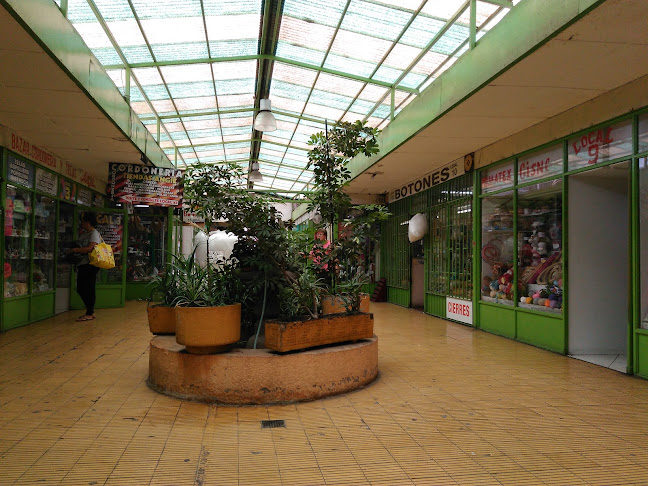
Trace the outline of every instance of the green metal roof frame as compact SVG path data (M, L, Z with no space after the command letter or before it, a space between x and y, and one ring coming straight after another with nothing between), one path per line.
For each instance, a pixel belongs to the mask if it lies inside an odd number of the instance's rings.
M110 73L123 75L122 95L132 106L139 103L140 120L176 165L185 166L197 161L216 163L231 161L245 165L257 162L278 168L269 179L270 188L287 193L307 189L312 178L305 152L309 135L322 129L323 124L359 118L383 129L414 99L463 54L476 46L479 38L521 0L450 0L444 3L456 11L441 13L432 0L330 0L323 2L300 0L253 0L215 3L211 0L53 0L90 45L100 33L84 31L84 23L94 21L75 17L75 11L89 7L119 61L102 65ZM147 23L171 15L182 17L182 6L195 10L199 4L207 56L158 57L158 47L147 34ZM212 40L208 23L217 9L234 12L243 3L249 4L250 15L258 17L259 27L256 54L215 55L213 49L222 39ZM216 106L205 109L181 109L173 91L179 89L165 78L165 69L178 66L209 67L211 91ZM252 103L243 106L221 105L223 79L216 72L216 66L249 66L249 62L256 64ZM253 130L251 121L259 110L259 99L270 98L274 105L282 96L294 101L295 109L273 106L273 112L283 124L282 131L261 133ZM141 40L141 60L128 61L132 46L119 44L119 21L135 22ZM364 57L362 45L353 59L345 58L344 52L349 36L365 41L370 48L375 47L375 58ZM327 32L321 38L327 41L320 46L308 43L311 32L299 28ZM285 74L306 78L288 84L284 79L275 84L277 68ZM330 18L309 13L312 8L328 9ZM394 67L405 50L409 52L406 65ZM346 83L347 94L330 86L331 82ZM311 58L292 55L292 48L313 54ZM178 5L175 12L164 11L166 4ZM153 85L145 79L152 76L162 81ZM324 92L319 85L320 80L330 85ZM429 69L425 63L430 54L434 58ZM91 48L99 59L102 48ZM191 129L202 124L214 129ZM368 22L372 29L365 32L363 24ZM303 37L294 42L290 35ZM250 124L248 130L237 122ZM300 21L307 27L295 27ZM422 39L425 45L414 45ZM191 82L182 88L191 89Z

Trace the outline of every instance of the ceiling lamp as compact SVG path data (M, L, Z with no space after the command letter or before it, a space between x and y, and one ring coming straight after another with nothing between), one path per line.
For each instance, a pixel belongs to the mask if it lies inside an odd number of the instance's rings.
M268 132L277 130L276 124L276 120L271 112L271 103L269 99L260 99L260 109L256 117L254 124L254 129L261 132Z
M261 182L263 181L263 177L259 170L259 163L257 162L253 162L249 174L248 180L251 182Z

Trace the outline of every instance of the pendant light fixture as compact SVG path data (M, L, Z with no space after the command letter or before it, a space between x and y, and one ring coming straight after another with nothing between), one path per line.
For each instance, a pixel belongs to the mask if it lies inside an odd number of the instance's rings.
M259 170L259 163L257 162L253 162L251 166L251 170L249 173L248 180L251 182L261 182L263 181L263 177Z
M260 108L258 113L254 122L254 129L261 132L269 132L277 130L276 124L276 120L271 112L271 101L268 99L260 99Z

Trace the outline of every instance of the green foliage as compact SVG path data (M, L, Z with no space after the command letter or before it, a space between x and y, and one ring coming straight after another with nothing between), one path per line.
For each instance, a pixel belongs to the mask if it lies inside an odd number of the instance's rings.
M320 295L324 289L322 280L318 278L311 269L306 268L300 273L294 276L287 287L284 287L279 295L279 301L282 318L287 321L296 320L305 316L307 317L318 318L317 310L320 306Z
M149 302L164 306L175 306L174 301L177 297L179 276L175 267L171 264L166 264L164 270L153 277L147 286L151 288L151 292Z
M344 304L346 312L350 314L359 313L360 297L364 285L370 283L370 275L367 273L357 273L340 282L337 289L337 294L342 300Z

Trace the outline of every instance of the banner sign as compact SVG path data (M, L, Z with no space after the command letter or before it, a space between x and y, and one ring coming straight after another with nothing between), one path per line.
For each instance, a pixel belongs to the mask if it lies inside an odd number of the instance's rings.
M472 301L460 300L446 297L446 318L472 325L473 324L472 309Z
M76 194L75 193L76 189L76 185L61 178L59 180L59 198L60 198L66 201L75 202L76 198Z
M96 189L103 185L95 177L84 170L73 166L59 157L25 139L5 126L0 125L0 145L1 145L40 165L48 168L58 173L92 188Z
M55 196L57 195L57 190L58 177L56 174L40 168L36 168L35 186L36 190Z
M92 192L88 189L79 188L77 192L77 203L80 204L87 206L91 206L92 198Z
M16 183L28 188L33 188L34 182L34 167L31 163L15 158L12 154L8 154L8 158L7 179L11 182Z
M183 188L181 180L184 171L175 169L151 167L132 164L110 163L109 168L108 194L112 202L144 204L169 207L180 207L182 203Z
M105 197L97 193L94 193L93 196L92 202L92 206L95 207L101 208L105 207Z
M450 163L413 181L408 183L397 189L390 191L389 198L390 203L413 195L457 177L465 174L463 159L458 159Z

